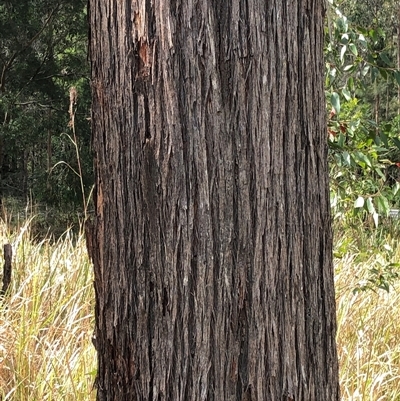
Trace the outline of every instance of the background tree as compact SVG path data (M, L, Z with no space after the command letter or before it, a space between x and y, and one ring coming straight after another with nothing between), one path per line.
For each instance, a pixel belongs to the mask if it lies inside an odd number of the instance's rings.
M367 221L369 226L374 229L378 226L379 218L388 216L391 209L397 207L399 202L399 180L400 142L398 138L400 120L397 114L398 106L397 94L400 83L400 71L397 67L396 54L397 4L391 1L379 2L368 0L357 2L347 0L329 9L326 31L326 86L328 101L328 130L331 153L331 188L332 204L335 216L343 220L346 224L355 220L356 225L360 225L360 216ZM371 216L371 223L365 216Z
M89 152L90 128L88 121L90 102L89 73L87 59L87 18L85 9L86 1L76 0L65 3L53 0L31 0L23 2L15 1L4 1L0 6L0 167L1 178L0 188L3 195L26 199L28 194L36 200L64 207L67 205L81 203L81 192L79 181L70 168L65 165L60 165L52 169L55 164L61 160L68 162L72 168L76 168L76 158L74 146L64 134L69 134L68 121L69 87L76 86L79 96L77 110L76 129L79 135L83 174L86 186L90 186L92 182L92 174L91 157Z
M328 184L326 132L323 81L323 1L299 0L295 2L235 1L163 2L90 0L93 124L96 183L96 215L93 231L88 230L89 248L94 261L96 300L96 344L99 358L97 400L339 400L338 373L335 340L335 311Z

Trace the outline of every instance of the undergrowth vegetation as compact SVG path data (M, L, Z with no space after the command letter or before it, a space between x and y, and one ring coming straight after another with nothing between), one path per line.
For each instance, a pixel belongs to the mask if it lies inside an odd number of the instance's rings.
M28 194L42 205L27 208L23 216L6 212L0 222L0 271L3 263L2 246L10 242L13 250L13 268L11 286L0 302L0 401L95 400L96 353L91 341L94 322L94 297L92 272L83 235L75 230L63 231L66 225L78 226L87 217L92 181L92 156L90 150L90 90L86 49L87 31L85 1L74 0L70 2L51 1L38 7L37 1L15 2L0 7L1 56L8 79L0 106L3 123L0 127L2 142L0 172L3 209L23 210ZM400 77L398 0L329 0L325 28L325 87L327 103L327 136L329 151L332 214L335 221L335 242L334 247L340 377L343 401L400 401L400 220L391 220L389 216L400 216ZM66 110L64 96L70 90L70 109ZM48 12L48 16L43 26L43 16ZM21 43L27 44L21 52Z
M400 401L400 335L400 289L399 272L400 251L399 242L400 228L397 222L387 221L386 225L374 230L368 230L364 225L357 228L346 227L343 232L343 227L336 227L335 252L335 276L337 307L337 321L338 327L337 338L340 368L340 378L343 401Z
M96 371L96 356L92 342L94 299L92 284L92 273L83 236L75 236L68 230L56 242L49 239L35 240L30 230L33 219L29 219L11 232L10 225L0 220L0 240L2 244L11 243L14 251L12 283L0 306L0 400L20 401L53 400L89 401L95 399L94 383ZM379 229L368 230L364 227L336 227L335 250L335 268L337 300L338 331L337 335L342 393L342 401L365 401L400 400L400 324L400 282L398 278L400 255L399 240L400 228L397 223L388 222Z
M0 400L22 401L69 400L74 401L95 399L95 391L93 387L96 365L95 351L91 341L93 329L93 302L92 273L83 236L74 237L71 231L66 231L56 242L49 239L35 240L31 234L31 218L12 232L9 226L0 220L0 244L11 243L13 250L13 269L11 285L0 304Z

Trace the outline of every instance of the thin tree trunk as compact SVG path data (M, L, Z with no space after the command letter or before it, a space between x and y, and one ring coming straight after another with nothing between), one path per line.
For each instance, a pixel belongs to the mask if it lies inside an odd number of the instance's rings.
M397 69L400 70L400 5L399 3L398 10L398 16L397 35ZM400 83L398 86L398 115L400 115Z
M3 277L3 285L0 291L0 296L2 296L6 294L11 283L12 263L12 248L11 244L6 244L3 246L4 252L4 256Z
M34 147L33 145L31 152L29 149L25 148L23 151L21 156L22 160L22 190L25 197L28 195L28 170L29 162L31 162L31 174L33 175L35 171L35 156ZM18 171L18 169L16 169L12 171Z
M387 78L386 85L386 96L385 115L385 121L388 121L389 119L390 104L391 98L391 87L389 78Z
M51 185L49 177L51 172L52 166L52 131L49 127L47 134L47 172L48 176L47 183L47 190L50 191L51 189ZM52 116L52 114L51 110L49 110L48 115L49 120L51 120Z
M3 203L3 195L4 197L3 188L3 171L5 167L4 164L4 140L3 135L0 135L0 208L2 207ZM1 208L1 212L3 211ZM3 217L2 213L1 216ZM2 124L5 125L5 123Z
M374 111L375 117L374 115L375 122L375 126L376 136L379 136L379 124L380 120L379 116L380 102L380 96L378 93L378 86L376 80L374 85L375 89L375 94Z
M90 0L93 95L93 140L96 180L96 216L88 247L94 261L96 300L96 344L99 360L97 386L97 400L246 401L335 401L339 400L338 369L335 340L335 311L323 75L323 1L301 0L292 2L240 1L116 1Z

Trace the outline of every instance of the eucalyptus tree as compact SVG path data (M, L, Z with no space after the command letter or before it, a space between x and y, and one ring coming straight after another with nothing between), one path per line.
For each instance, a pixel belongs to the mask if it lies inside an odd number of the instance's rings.
M94 263L96 299L95 343L98 353L97 400L105 400L269 400L338 401L339 397L331 228L329 203L323 55L324 0L276 1L198 1L90 0L93 147L95 159L95 221L87 225L88 248Z

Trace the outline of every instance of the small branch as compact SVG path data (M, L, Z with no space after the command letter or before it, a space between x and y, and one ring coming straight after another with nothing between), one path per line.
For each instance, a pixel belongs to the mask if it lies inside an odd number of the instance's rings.
M17 102L13 104L16 106L22 106L35 105L40 107L43 108L53 109L54 108L50 105L42 104L37 101L27 101L25 102Z

